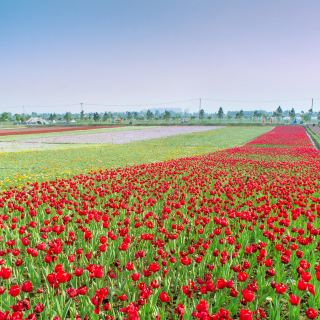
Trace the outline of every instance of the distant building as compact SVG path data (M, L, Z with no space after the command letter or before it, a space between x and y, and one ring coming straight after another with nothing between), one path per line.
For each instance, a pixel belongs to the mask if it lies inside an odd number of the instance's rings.
M48 125L49 123L45 120L43 118L37 117L33 117L29 119L25 122L26 124L27 125Z

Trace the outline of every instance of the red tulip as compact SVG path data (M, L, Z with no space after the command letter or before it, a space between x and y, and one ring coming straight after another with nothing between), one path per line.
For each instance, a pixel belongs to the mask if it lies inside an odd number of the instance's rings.
M253 315L251 311L250 310L242 309L240 311L239 319L242 320L251 320L253 319Z
M243 298L244 298L246 302L252 302L255 298L254 292L250 290L246 289L245 288L242 292Z
M26 293L31 292L33 290L33 286L31 281L26 281L22 284L21 289L22 291Z
M9 290L9 294L13 297L15 297L19 295L21 291L20 287L17 285L12 285Z
M309 319L316 319L318 316L318 311L312 308L308 308L306 311L306 315L308 318Z
M159 298L162 302L167 303L170 301L170 296L165 292L161 292L159 296Z
M296 296L297 295L290 294L290 303L293 305L299 305L300 301L300 297Z

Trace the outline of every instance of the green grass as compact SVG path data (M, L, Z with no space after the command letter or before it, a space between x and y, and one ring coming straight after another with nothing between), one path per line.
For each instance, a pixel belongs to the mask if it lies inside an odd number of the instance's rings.
M19 186L28 182L41 181L52 179L59 177L69 177L78 174L100 169L126 166L135 164L160 161L189 156L205 154L222 149L241 145L270 130L272 127L226 127L220 129L211 131L181 135L170 137L143 141L120 145L109 145L89 146L59 150L27 151L4 153L0 153L0 186L2 190L6 189L11 186Z

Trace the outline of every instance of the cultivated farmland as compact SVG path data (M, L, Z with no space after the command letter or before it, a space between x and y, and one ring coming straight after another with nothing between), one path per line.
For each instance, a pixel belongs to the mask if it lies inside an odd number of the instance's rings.
M240 127L238 128L226 127L221 129L188 134L184 134L163 138L140 141L124 144L106 144L94 145L90 144L86 145L80 144L63 144L47 149L36 151L29 151L16 152L18 151L2 153L0 157L0 187L5 188L13 186L23 185L28 182L40 181L44 181L58 177L63 178L91 171L103 170L106 168L123 166L174 159L175 158L191 156L203 154L223 149L241 145L270 130L270 127ZM2 139L8 141L14 140L17 143L21 143L30 136L21 135L17 136L3 137ZM113 128L107 129L92 130L85 133L100 132L116 132L126 130L126 128ZM47 136L45 137L60 135L59 133L41 134L40 137ZM74 132L64 133L62 135L74 135ZM131 130L139 130L144 128L131 128ZM35 137L40 135L31 135Z
M78 175L72 178L43 182L3 192L0 197L1 214L0 219L2 248L0 269L2 318L23 319L236 319L317 319L320 296L319 233L320 196L319 192L320 158L303 127L277 127L243 146L209 154Z
M211 126L174 126L160 127L127 127L97 130L93 133L89 130L83 133L79 129L74 131L65 129L60 131L52 131L50 132L59 132L59 134L51 134L44 137L37 135L33 136L37 131L41 133L49 133L50 131L40 130L23 132L22 135L19 135L14 138L10 137L9 138L0 140L0 150L5 151L17 151L22 150L55 148L67 145L83 144L123 144L138 141L148 140L157 138L175 136L175 135L209 131L220 129L223 127ZM33 134L32 138L28 138L25 134L29 135ZM20 131L14 131L17 133Z
M78 127L74 126L62 127L64 126L58 127L60 126L44 127L46 128L39 126L41 127L32 127L14 128L14 127L6 129L0 129L0 136L24 135L37 134L43 133L64 132L83 130L91 130L103 128L113 128L117 126L82 126Z

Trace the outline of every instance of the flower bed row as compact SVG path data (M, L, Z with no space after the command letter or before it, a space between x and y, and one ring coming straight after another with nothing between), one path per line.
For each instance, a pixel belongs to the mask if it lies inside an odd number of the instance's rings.
M0 195L0 249L0 319L242 319L317 319L320 299L320 196L319 192L320 164L319 152L314 149L303 127L278 127L272 131L254 140L246 146L202 156L99 172L91 175L80 175L70 179L31 184L23 189L12 189Z
M63 127L53 126L51 127L35 127L16 129L4 129L0 130L0 136L20 135L35 134L61 132L75 131L82 130L100 129L105 128L113 128L118 126L78 126L80 127L73 126Z

